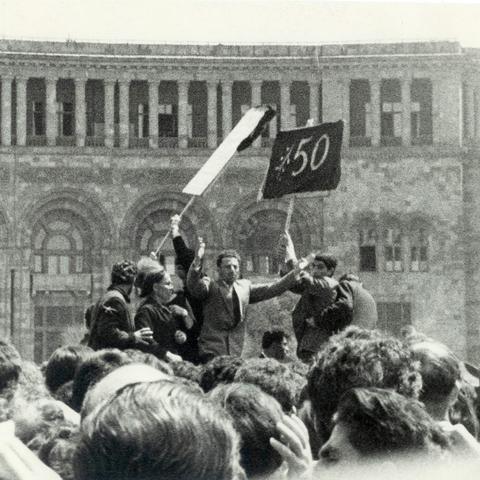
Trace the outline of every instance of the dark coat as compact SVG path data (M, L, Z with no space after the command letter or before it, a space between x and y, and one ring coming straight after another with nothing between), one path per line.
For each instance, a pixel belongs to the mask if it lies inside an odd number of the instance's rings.
M139 306L135 318L135 325L137 330L144 328L150 328L153 333L153 341L145 350L155 355L161 359L165 359L166 351L182 356L182 345L178 344L175 339L175 331L181 330L187 333L183 323L183 318L181 314L175 312L175 309L161 304L151 295L142 301Z
M194 296L204 302L204 322L199 339L200 357L208 356L233 355L242 356L245 340L248 305L272 298L279 295L289 289L295 282L294 271L276 282L270 284L254 285L247 279L239 279L232 285L239 300L239 317L236 321L232 302L227 300L224 295L223 282L213 280L192 265L188 272L187 287Z
M111 285L104 296L98 300L91 310L90 325L90 330L88 346L95 350L106 348L117 348L122 349L135 348L138 342L134 334L135 329L128 305L130 301L128 294L129 286L123 285Z
M330 306L326 308L318 315L314 317L317 326L321 326L332 334L336 333L344 329L350 325L355 325L367 329L376 329L378 318L376 303L371 294L365 289L361 283L354 280L342 280L337 287L337 298Z

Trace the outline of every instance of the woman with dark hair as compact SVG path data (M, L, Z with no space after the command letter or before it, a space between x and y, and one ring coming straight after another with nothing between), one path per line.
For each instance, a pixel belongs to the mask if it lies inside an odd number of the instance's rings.
M157 262L152 261L148 264L148 268L143 276L141 270L138 275L143 279L138 286L140 290L139 294L142 299L135 316L135 325L137 329L150 328L153 332L153 340L145 350L149 351L162 360L178 361L182 360L182 347L187 341L187 332L193 323L186 310L175 305L167 305L173 295L173 287L169 273ZM139 271L141 266L139 261Z

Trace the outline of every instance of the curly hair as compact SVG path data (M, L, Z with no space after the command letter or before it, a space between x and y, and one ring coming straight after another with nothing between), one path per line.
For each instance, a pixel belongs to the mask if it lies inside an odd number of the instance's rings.
M406 344L397 339L379 335L378 333L367 335L359 335L359 331L351 337L349 331L332 336L317 356L315 362L308 375L308 393L317 421L317 427L322 436L328 437L331 430L330 421L337 408L340 399L344 393L352 388L359 387L366 388L370 387L389 388L407 397L418 399L422 384L418 361L413 358L413 353Z

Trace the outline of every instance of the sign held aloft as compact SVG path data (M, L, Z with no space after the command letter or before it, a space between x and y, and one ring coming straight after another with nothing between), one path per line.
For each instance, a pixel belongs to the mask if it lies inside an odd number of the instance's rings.
M261 133L268 123L275 116L275 112L270 106L260 106L249 109L197 173L183 190L183 193L198 196L202 195L205 191L221 173L235 153L248 147Z
M263 188L263 199L279 198L285 195L299 193L332 190L336 188L339 182L341 174L340 155L344 124L343 120L336 122L278 132L273 147L270 162Z

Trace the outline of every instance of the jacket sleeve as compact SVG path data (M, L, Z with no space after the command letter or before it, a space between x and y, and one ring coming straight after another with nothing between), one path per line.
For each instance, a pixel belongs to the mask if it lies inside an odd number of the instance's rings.
M136 339L133 332L128 332L128 313L126 305L120 300L116 298L111 298L102 306L98 316L98 321L97 333L101 340L103 347L107 347L124 349L132 347L136 344Z
M336 288L337 292L337 296L334 302L322 310L320 314L314 314L314 320L316 325L328 330L332 333L341 330L350 324L352 320L353 308L353 291L350 284L347 282L341 282Z
M195 254L195 251L189 248L188 247L180 234L172 239L174 249L176 257L181 261L185 261L193 255Z
M293 270L280 279L275 282L270 284L256 285L251 285L250 292L250 296L249 303L255 303L269 299L280 295L291 288L296 282L295 272Z

